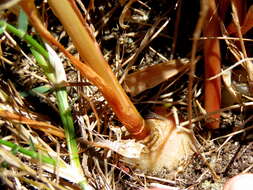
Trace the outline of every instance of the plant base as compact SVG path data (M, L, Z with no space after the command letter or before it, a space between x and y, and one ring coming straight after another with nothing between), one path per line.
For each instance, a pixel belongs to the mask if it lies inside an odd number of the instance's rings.
M173 118L169 119L164 118L164 120L152 119L146 120L146 124L151 128L151 135L142 141L146 146L143 151L141 155L140 159L134 159L126 160L138 168L147 173L156 173L164 169L173 170L177 168L181 162L194 153L194 143L192 135L185 131L177 129Z

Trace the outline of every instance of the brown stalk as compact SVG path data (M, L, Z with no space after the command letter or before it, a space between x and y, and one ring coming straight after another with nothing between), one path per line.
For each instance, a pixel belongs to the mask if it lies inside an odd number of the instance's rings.
M125 5L123 10L121 14L119 19L119 23L120 27L122 27L124 29L129 28L127 27L129 26L124 24L125 18L129 12L129 10L131 6L136 0L129 0L126 5Z
M204 41L204 50L205 72L205 90L204 94L205 96L204 101L204 105L207 112L212 112L220 109L221 99L221 81L220 76L212 80L207 79L211 77L217 75L221 70L220 60L221 62L220 48L219 39L208 39ZM206 21L206 25L204 26L204 30L203 32L205 37L218 37L220 33L218 16L216 13L216 4L214 0L209 0L209 9ZM212 129L216 129L219 128L220 120L219 122L220 116L219 112L210 118L211 122L207 122L207 126Z
M29 17L31 22L39 34L49 43L59 48L71 62L81 73L83 77L85 77L98 87L119 119L125 126L133 138L140 139L144 139L149 133L149 128L146 127L143 119L120 85L103 56L94 38L88 28L85 21L82 17L74 2L70 0L61 0L61 2L53 0L48 1L51 7L62 23L82 57L87 64L81 62L73 56L49 33L40 20L37 14L33 0L24 0L19 3Z

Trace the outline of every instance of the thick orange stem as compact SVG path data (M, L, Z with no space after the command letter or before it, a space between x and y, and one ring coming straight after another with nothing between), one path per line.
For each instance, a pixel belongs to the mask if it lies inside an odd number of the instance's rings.
M69 0L61 0L61 4L57 1L50 1L54 6L54 10L69 34L80 53L82 57L87 63L87 64L82 63L69 53L46 29L38 17L33 0L24 0L19 3L29 17L30 20L38 33L49 43L59 48L70 60L73 65L79 70L83 77L85 77L98 87L119 119L125 126L133 138L138 139L143 139L149 135L149 128L146 127L145 122L118 82L116 78L104 58L95 40L90 33L87 27L83 25L84 20L81 15L75 7L74 2ZM64 10L71 14L71 16L63 11Z
M217 39L208 39L204 41L204 50L205 72L205 92L204 105L207 112L212 112L216 111L220 109L221 99L221 81L220 77L218 77L212 80L208 80L208 78L212 77L220 73L221 69L220 62L221 62L220 47L219 40ZM215 15L216 6L214 1L213 0L209 8L209 13L207 17L207 22L204 28L204 36L208 38L209 37L215 37L219 36L219 20L216 14ZM220 114L218 113L216 114L215 114L210 117L210 121L207 121L207 126L210 128L214 129L219 128L220 120Z

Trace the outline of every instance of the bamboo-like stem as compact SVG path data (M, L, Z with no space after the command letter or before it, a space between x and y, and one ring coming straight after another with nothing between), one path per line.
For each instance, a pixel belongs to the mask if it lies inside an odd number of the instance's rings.
M221 72L220 63L221 58L220 51L220 47L219 40L217 39L208 39L204 41L204 50L205 72L205 90L204 94L205 96L204 101L204 105L207 112L212 112L220 109L221 99L221 81L220 77L218 77L212 80L207 79ZM208 38L209 37L215 37L219 36L219 21L218 17L216 13L216 5L214 0L209 0L209 10L208 15L206 21L207 22L204 28L204 36ZM220 116L219 112L211 117L212 121L208 122L207 123L208 127L212 128L213 129L219 128L220 120L219 122Z
M69 34L84 60L89 64L87 65L82 63L71 55L61 44L56 41L43 25L37 15L35 7L32 0L23 0L20 4L21 6L28 15L31 22L39 34L50 43L58 47L70 60L74 66L78 68L83 76L85 77L98 87L119 119L126 127L134 139L144 139L149 133L149 129L145 125L144 119L141 116L123 90L104 58L95 40L87 28L83 25L84 19L81 18L81 14L75 8L74 10L75 5L72 1L62 0L60 4L58 1L49 1L50 5L61 21Z
M66 87L62 87L60 88L56 88L56 97L59 110L61 119L64 127L65 136L67 141L67 145L70 157L70 161L72 166L77 169L80 174L82 173L81 165L79 160L77 144L75 136L75 132L74 127L73 120L70 107L68 101ZM33 56L34 54L36 60L39 65L50 65L38 51L33 50ZM46 70L44 70L45 73L48 77L48 74ZM50 82L55 83L56 79ZM53 74L57 75L57 72ZM48 54L47 57L49 57ZM56 78L56 77L57 76L53 77Z
M71 165L75 167L81 175L83 173L81 165L79 160L78 149L77 143L75 135L75 131L73 121L70 107L67 100L67 93L66 88L63 87L56 90L56 97L58 104L61 119L63 123L65 134L66 139L68 139L67 142L68 149L70 157Z
M88 183L84 175L81 164L79 159L78 148L75 134L75 130L72 116L71 111L71 109L68 102L68 97L66 87L59 87L61 88L56 88L56 97L59 110L61 119L64 127L65 136L67 141L67 145L69 153L71 166L77 171L74 172L78 172L82 177L80 182L79 180L79 184L82 189L88 189ZM36 59L38 64L41 65L50 65L49 63L51 59L49 58L47 62L44 58L40 53L34 50L32 52ZM60 73L54 72L55 76L55 81L50 81L55 83L57 82L57 78ZM47 74L45 70L43 71ZM57 66L60 67L61 65ZM49 57L48 54L47 57ZM65 77L65 72L64 75Z

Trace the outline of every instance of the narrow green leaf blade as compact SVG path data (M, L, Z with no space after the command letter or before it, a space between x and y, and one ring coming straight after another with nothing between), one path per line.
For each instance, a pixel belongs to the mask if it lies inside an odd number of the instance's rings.
M18 26L17 26L19 30L21 30L26 33L27 32L28 24L28 18L24 11L22 10L24 9L20 9L18 19Z

